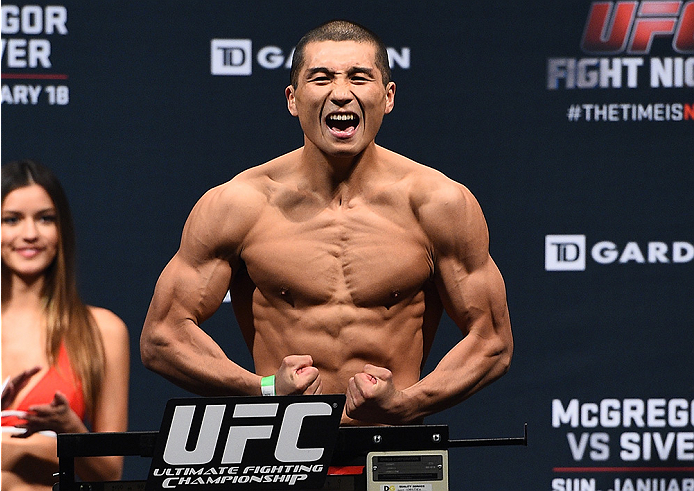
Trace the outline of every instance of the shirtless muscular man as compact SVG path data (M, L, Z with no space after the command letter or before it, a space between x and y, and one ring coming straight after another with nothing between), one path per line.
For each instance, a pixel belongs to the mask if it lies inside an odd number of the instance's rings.
M393 109L396 86L391 80L385 46L372 32L348 21L331 21L310 32L296 46L290 84L285 90L289 113L298 118L304 133L304 146L263 164L246 170L228 182L208 191L195 205L184 227L180 248L163 271L157 283L141 336L141 355L145 366L195 394L211 396L261 394L261 377L275 375L276 394L345 393L347 401L341 424L420 424L425 416L455 405L506 373L514 350L503 278L489 254L488 228L479 205L468 189L438 172L377 145L374 140L385 115ZM254 360L255 374L234 363L199 326L217 310L229 289L237 321ZM424 378L420 375L444 309L461 331L462 337Z

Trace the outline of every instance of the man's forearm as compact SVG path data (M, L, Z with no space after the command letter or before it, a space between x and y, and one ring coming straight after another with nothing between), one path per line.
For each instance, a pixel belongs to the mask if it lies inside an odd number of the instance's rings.
M441 360L435 369L420 381L403 391L405 396L408 418L416 420L441 411L460 403L499 378L507 372L510 364L511 356L511 350L507 345L498 341L489 340L482 343L475 339L474 350L464 338Z
M141 341L141 356L145 367L161 375L175 384L193 393L204 396L245 395L260 395L260 377L248 371L227 358L222 349L199 328L188 329L186 340L177 339L172 341L171 337L151 335L157 330L146 326ZM145 332L151 333L145 336Z

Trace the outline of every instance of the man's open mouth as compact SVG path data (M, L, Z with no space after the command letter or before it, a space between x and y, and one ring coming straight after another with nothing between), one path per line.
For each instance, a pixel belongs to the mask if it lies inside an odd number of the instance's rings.
M350 136L355 132L360 121L358 116L353 113L331 113L326 118L326 124L334 135L345 138Z

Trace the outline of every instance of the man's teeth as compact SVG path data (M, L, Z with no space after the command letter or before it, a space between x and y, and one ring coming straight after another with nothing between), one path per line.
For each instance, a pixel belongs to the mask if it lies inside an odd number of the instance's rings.
M355 116L352 114L335 114L329 116L329 119L339 121L355 120Z

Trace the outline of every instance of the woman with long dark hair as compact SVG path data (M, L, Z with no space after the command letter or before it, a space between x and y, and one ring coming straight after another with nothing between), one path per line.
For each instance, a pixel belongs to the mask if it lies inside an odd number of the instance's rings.
M75 274L75 234L67 198L57 178L49 169L34 161L24 160L8 163L2 167L2 377L2 491L48 491L58 478L53 475L58 469L56 433L126 431L129 375L129 339L126 326L120 318L106 309L85 305L79 296ZM118 480L122 475L123 457L76 458L75 471L81 479L91 481Z

